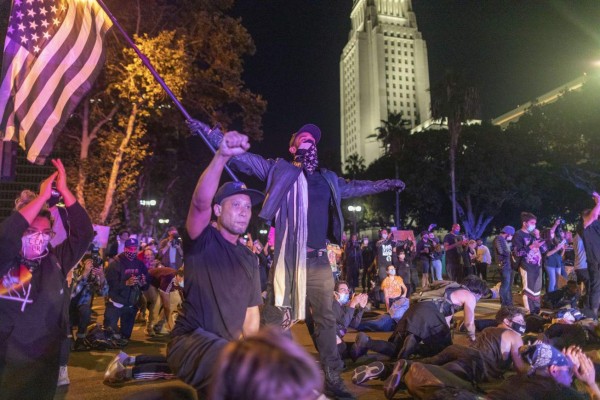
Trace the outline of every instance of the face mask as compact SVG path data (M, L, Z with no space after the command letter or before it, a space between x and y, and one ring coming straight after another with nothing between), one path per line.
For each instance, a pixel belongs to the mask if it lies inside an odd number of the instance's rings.
M182 280L178 285L179 287L184 288L184 280Z
M339 303L343 305L345 305L349 300L349 293L338 293L339 298L338 299Z
M532 233L535 229L536 226L534 225L528 225L527 227L527 231L530 233Z
M40 232L38 232L28 235L22 237L22 246L23 258L31 260L43 257L47 252L47 247L49 243L50 239L50 235L44 234Z
M526 329L526 325L517 323L518 322L511 321L510 327L515 331L520 334L522 335L525 333Z
M137 256L137 253L135 252L125 251L124 253L126 258L131 261Z
M388 275L393 276L397 275L396 274L396 270L394 269L390 269L392 270L388 270Z
M455 230L454 229L453 234L458 235L460 232L460 230Z
M388 237L388 235L386 234L382 234L381 236L383 240L386 240Z
M311 141L309 142L305 142L301 144L294 155L294 162L301 164L304 169L311 175L316 169L318 165L317 151L315 143ZM301 146L306 143L311 143L310 147L304 148Z

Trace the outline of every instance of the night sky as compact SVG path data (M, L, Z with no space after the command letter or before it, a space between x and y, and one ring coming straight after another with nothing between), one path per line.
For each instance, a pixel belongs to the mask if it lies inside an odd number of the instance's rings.
M447 68L462 72L469 82L480 90L482 117L489 120L587 72L600 71L600 67L594 67L593 62L600 59L600 0L455 0L412 0L419 29L427 43L429 60L430 81L432 85L441 79ZM244 78L248 87L268 100L268 108L264 118L264 142L254 144L253 151L268 156L286 156L290 134L306 122L314 122L322 128L323 136L319 149L339 153L340 112L339 97L339 58L349 34L352 0L238 0L233 13L241 18L256 44L256 55L247 58Z

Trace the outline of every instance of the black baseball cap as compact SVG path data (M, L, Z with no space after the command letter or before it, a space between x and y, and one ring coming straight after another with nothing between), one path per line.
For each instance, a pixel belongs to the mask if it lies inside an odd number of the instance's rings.
M259 191L252 189L248 189L243 182L227 182L220 187L214 197L214 204L220 204L226 198L236 194L245 194L249 196L251 200L252 206L259 204L263 201L264 197L263 193Z
M307 132L311 134L315 140L315 146L320 140L321 136L321 132L320 128L316 125L311 123L303 125L297 132L295 132L292 136L290 142L290 146L292 145L297 135L304 132Z

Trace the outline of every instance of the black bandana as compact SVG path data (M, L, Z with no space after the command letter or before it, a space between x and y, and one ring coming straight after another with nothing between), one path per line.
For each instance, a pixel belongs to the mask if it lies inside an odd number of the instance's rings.
M125 251L124 254L127 259L131 261L135 259L137 255L137 253L135 252L131 252Z
M298 149L294 156L294 163L298 164L310 174L314 172L318 166L318 161L316 145L314 143L307 149Z

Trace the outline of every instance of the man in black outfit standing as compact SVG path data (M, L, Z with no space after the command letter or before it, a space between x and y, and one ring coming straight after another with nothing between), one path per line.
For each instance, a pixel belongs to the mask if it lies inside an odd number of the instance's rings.
M588 300L594 320L598 318L598 311L600 307L600 223L598 220L600 213L600 195L594 191L593 196L595 203L595 207L591 210L587 210L582 213L583 230L581 236L583 239L586 255L589 277L589 287Z
M191 203L186 222L187 238L183 239L185 260L184 277L184 295L183 312L178 316L167 351L168 364L178 377L196 389L200 398L205 398L213 376L214 367L221 351L229 342L258 332L260 318L258 308L262 301L260 290L260 276L257 258L248 247L239 243L239 236L245 233L250 221L252 206L261 202L263 197L260 192L248 189L242 182L228 182L216 190L224 167L231 157L244 153L249 147L247 137L236 132L228 132L211 162L198 181ZM213 210L218 219L216 229L209 224Z
M325 395L337 398L355 398L345 386L340 375L343 364L337 351L334 313L332 309L331 294L335 286L326 250L327 243L340 244L344 224L341 208L341 199L369 195L388 190L402 190L405 184L399 180L365 181L347 181L328 169L318 168L317 145L321 137L321 130L315 124L306 124L293 134L289 144L289 151L293 158L292 162L281 159L266 160L260 156L249 153L240 154L230 161L233 168L266 182L266 198L259 216L266 221L271 221L275 228L275 251L267 303L277 307L284 313L283 324L307 318L307 311L311 313L315 326L314 339L319 351L320 359L325 375ZM222 134L217 130L212 130L207 136L213 147L218 147L222 140Z

